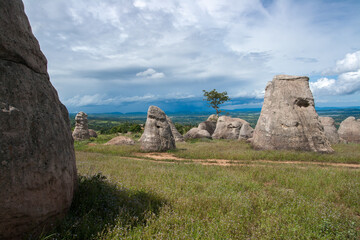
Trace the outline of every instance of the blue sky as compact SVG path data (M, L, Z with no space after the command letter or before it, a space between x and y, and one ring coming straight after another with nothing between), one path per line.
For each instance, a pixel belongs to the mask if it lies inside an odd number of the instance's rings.
M53 84L58 91L59 96L70 112L85 111L89 113L100 112L133 112L146 111L149 105L156 105L168 112L209 110L202 100L202 89L209 90L227 91L232 100L224 106L225 110L261 107L266 83L278 74L303 75L310 77L310 84L317 106L337 107L360 106L360 1L308 0L123 0L24 0L25 9L42 50L48 59L48 70Z

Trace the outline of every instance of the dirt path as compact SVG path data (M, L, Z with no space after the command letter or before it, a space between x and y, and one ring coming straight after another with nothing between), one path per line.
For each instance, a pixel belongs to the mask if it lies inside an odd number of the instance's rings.
M278 164L286 164L307 165L330 166L337 167L341 167L352 168L356 169L360 168L360 164L336 163L313 162L291 161L282 161L260 160L254 160L248 161L238 160L216 159L191 159L179 158L169 153L135 153L135 158L145 159L151 161L166 163L180 162L189 163L198 163L204 165L230 166L247 166L263 164L267 163Z

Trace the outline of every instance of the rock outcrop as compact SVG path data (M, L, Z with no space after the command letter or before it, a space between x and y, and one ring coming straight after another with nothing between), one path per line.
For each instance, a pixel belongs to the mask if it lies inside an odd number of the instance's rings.
M198 125L198 129L202 130L206 130L210 135L211 136L214 132L216 128L216 122L212 121L207 121L209 120L202 122Z
M216 126L216 128L212 136L213 139L238 139L240 134L241 127L245 124L248 123L244 120L239 118L234 118L227 116L220 116L218 120Z
M21 0L0 0L0 7L0 145L0 239L21 239L30 231L42 230L66 214L71 204L77 176L74 150L69 118L67 109L60 102L56 91L50 81L47 72L47 61L40 49L38 42L32 33L30 25L24 11L24 6Z
M166 115L166 119L170 126L171 130L172 133L176 142L184 142L184 137L179 133L171 119Z
M103 145L134 145L135 143L136 142L132 139L128 137L122 136L118 136L114 138L113 138Z
M93 138L97 138L98 136L96 132L97 131L92 130L94 129L89 129L89 136Z
M215 122L216 123L218 119L218 116L215 114L213 114L209 116L207 120L208 121Z
M248 122L247 122L243 124L240 130L239 135L239 140L246 140L252 138L253 136L254 129L252 128Z
M155 106L150 106L148 110L146 122L144 132L141 138L141 149L145 151L164 151L176 148L175 140L165 114L161 109Z
M194 139L209 138L210 140L211 136L210 133L207 131L202 129L196 128L191 128L184 136L185 140Z
M357 119L356 121L355 117L349 117L342 122L341 122L340 126L338 130L339 136L347 142L358 143L360 143L360 119Z
M326 137L331 144L336 144L340 142L340 138L336 128L334 119L330 117L319 117L320 122L324 128L324 132Z
M72 135L74 139L75 140L80 141L89 139L90 137L88 126L87 114L83 112L80 112L76 115L75 120L75 128Z
M310 151L328 153L333 152L329 142L326 138L314 106L314 99L309 87L309 77L304 77L281 75L277 75L266 87L264 102L252 139L252 143L255 149L288 149Z

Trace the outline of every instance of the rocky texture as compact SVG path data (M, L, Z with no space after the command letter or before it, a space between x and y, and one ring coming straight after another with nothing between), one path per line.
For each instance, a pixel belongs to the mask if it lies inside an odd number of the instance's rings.
M247 122L243 124L240 130L239 135L239 140L246 140L252 138L253 136L254 129L252 128L248 122Z
M134 145L135 143L136 142L132 139L124 136L118 136L110 140L106 143L103 145Z
M220 116L218 120L216 126L216 128L212 136L213 139L238 139L239 137L240 131L243 124L248 123L244 120L239 118L232 118L228 116Z
M179 133L171 119L166 115L166 119L170 126L171 130L171 131L174 137L176 142L184 142L184 137Z
M74 189L76 182L76 172L75 157L67 108L60 102L56 91L51 84L47 72L47 64L46 59L40 50L39 44L33 35L21 0L0 0L0 140L0 239L20 239L28 232L48 226L66 213L72 201Z
M96 132L97 131L92 130L94 129L89 129L89 136L93 138L97 138L98 136Z
M205 130L197 128L193 128L189 130L184 136L185 140L194 139L207 138L211 138L211 136L209 132Z
M150 106L148 110L146 122L144 132L141 138L141 149L145 151L164 151L176 148L175 144L175 140L165 114L161 109L155 106Z
M89 139L90 137L88 126L87 114L83 112L80 112L76 115L75 120L75 128L72 134L73 138L78 141L85 140Z
M326 139L324 131L314 107L314 99L309 87L309 77L302 77L283 75L277 75L266 87L264 102L259 119L256 126L252 140L252 143L255 149L290 149L328 153L333 151L328 140Z
M216 128L216 122L212 121L207 121L209 120L205 121L199 124L198 127L201 130L206 130L210 135L211 136L214 132Z
M218 119L218 116L215 114L213 114L209 116L207 120L208 121L215 122L216 123Z
M340 125L339 130L338 128L338 133L340 137L341 138L348 142L359 143L360 143L360 119L357 119L356 121L355 117L349 117L343 121Z
M331 144L336 144L340 142L340 138L336 128L334 119L330 117L319 117L320 122L324 128L324 132L326 137Z

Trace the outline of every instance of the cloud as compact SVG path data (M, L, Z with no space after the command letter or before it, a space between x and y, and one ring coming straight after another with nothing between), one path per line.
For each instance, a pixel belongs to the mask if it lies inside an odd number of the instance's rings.
M116 101L120 102L127 98L143 96L165 96L169 93L180 92L185 96L201 97L202 89L217 89L221 91L228 91L229 95L262 98L261 90L265 89L266 84L276 74L309 75L318 75L347 53L359 50L360 32L355 28L360 20L358 12L360 1L335 1L329 4L324 0L315 1L277 0L266 1L256 0L145 0L23 0L33 30L47 59L51 81L57 89L60 97L67 104L112 104ZM336 64L339 74L357 72L356 65L359 57L357 51L354 57L350 54ZM343 80L353 78L344 74ZM332 76L327 79L341 80Z
M358 71L354 72L350 72L344 73L339 75L337 80L333 79L323 78L318 79L316 82L310 82L310 87L312 91L315 95L348 95L360 92L360 68Z
M346 54L345 58L337 61L336 63L336 67L334 68L332 72L337 73L351 72L356 71L359 69L360 69L360 51L356 51L358 52L350 53Z
M146 71L137 73L136 76L139 77L143 77L155 79L164 78L166 74L157 72L154 69L150 68L148 69Z

